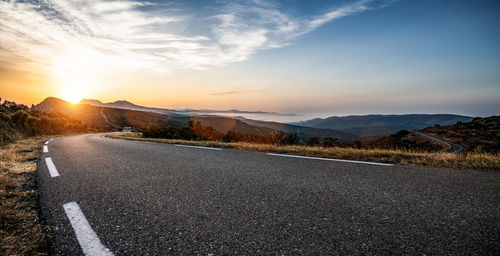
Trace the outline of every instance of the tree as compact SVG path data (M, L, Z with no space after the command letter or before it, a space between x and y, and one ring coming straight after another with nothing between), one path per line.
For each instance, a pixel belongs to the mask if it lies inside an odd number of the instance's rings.
M324 138L323 141L322 146L325 147L335 147L340 145L340 143L339 143L337 138L333 138L329 137L328 138Z
M12 114L11 119L13 123L17 129L23 132L25 132L27 128L27 126L26 122L29 116L29 115L26 111L22 110L18 110Z
M296 145L300 144L300 139L298 133L290 133L292 134L288 134L282 138L282 144L285 145Z
M278 145L278 146L282 144L283 143L284 133L283 131L279 130L280 131L275 131L271 136L271 140L272 144Z
M306 144L309 146L319 146L320 144L320 138L318 137L310 137L307 142Z

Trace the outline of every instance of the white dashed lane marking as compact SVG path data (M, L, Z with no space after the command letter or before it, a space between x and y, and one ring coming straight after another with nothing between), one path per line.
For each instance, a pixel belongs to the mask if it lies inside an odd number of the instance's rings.
M202 146L193 146L187 145L175 144L175 146L182 147L196 148L201 149L217 150L223 150L220 148L204 147Z
M59 174L51 158L50 157L46 157L48 158L45 158L46 163L49 170L49 172L52 178L53 177L58 177L59 175Z
M281 154L267 153L267 155L274 156L284 157L299 158L305 159L320 160L328 161L345 162L349 163L366 164L370 165L389 166L393 166L393 164L382 163L372 162L359 161L351 160L337 159L325 158L313 157L301 156L293 155Z
M114 255L111 251L102 244L99 238L88 222L84 215L79 206L76 202L71 202L63 205L66 214L76 235L78 241L82 249L83 253L87 256L110 255Z

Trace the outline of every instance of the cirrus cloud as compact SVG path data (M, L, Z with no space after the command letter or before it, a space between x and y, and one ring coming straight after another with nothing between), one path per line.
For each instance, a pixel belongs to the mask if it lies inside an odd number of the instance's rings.
M187 10L179 10L166 4L137 1L114 0L110 1L98 0L81 1L71 0L39 0L35 1L0 1L0 66L4 68L32 69L37 66L49 69L52 73L89 75L95 77L128 72L148 71L162 73L180 69L205 69L215 66L221 66L234 62L244 61L257 52L263 50L284 47L293 41L325 24L346 16L385 6L394 1L363 0L333 9L312 17L294 17L281 11L278 3L267 1L255 1L219 2L218 8L209 8L204 17L196 17ZM194 19L205 21L193 33L187 27ZM184 31L174 28L186 27Z

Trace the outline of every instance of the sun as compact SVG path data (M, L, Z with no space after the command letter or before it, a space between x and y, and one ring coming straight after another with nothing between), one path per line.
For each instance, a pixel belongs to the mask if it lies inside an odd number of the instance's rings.
M97 89L99 84L95 81L96 77L93 66L99 66L90 58L82 53L71 51L64 51L53 59L49 68L51 75L58 97L66 101L76 104L86 97L88 97Z
M64 96L63 99L73 104L76 104L80 102L80 101L84 98L79 95L66 95L68 96Z
M62 92L61 97L64 100L69 102L73 104L77 104L78 103L85 97L81 90L80 90L76 88L67 88Z

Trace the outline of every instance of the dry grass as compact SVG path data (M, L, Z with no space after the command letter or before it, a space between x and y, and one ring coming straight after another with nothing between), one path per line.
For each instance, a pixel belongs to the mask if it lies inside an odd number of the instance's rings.
M37 203L37 193L35 182L36 163L40 156L42 142L49 138L46 136L20 140L17 142L0 148L0 254L5 255L46 255L46 236L38 218Z
M307 156L367 161L371 161L388 163L418 165L429 166L443 168L470 169L496 172L500 172L500 154L473 153L459 154L452 154L440 152L436 153L419 152L408 150L372 149L364 149L344 148L336 147L330 148L303 146L279 146L267 144L239 143L227 143L215 141L193 141L166 139L148 138L143 138L140 133L113 133L107 137L133 140L148 141L164 143L203 146L222 148L229 148L243 150L289 154Z

